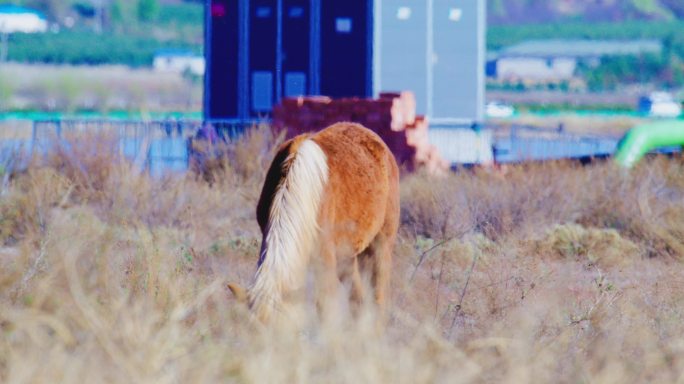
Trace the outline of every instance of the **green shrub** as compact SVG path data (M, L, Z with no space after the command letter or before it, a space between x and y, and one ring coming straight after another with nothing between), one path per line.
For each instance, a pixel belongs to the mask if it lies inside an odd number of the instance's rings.
M159 13L157 19L158 25L168 25L193 26L201 30L203 26L204 18L204 8L202 4L198 4L180 3L182 4L171 5L167 5L159 9Z
M159 4L157 0L138 0L137 8L137 12L138 20L142 22L147 22L155 20L159 12Z
M684 20L666 22L658 21L628 21L617 23L611 23L607 22L601 23L575 22L521 25L494 25L488 27L487 44L489 49L495 50L527 40L536 39L642 39L663 39L669 36L681 36L681 32L684 28ZM684 47L684 41L681 46Z
M55 34L14 34L10 37L8 57L11 61L35 63L70 64L76 65L81 64L93 65L104 64L124 64L134 67L151 65L155 52L160 49L167 48L174 48L189 49L196 52L200 52L200 47L180 41L161 41L148 37L134 37L111 34L96 34L86 31L72 31Z
M683 86L680 66L677 65L677 59L671 59L664 55L656 55L651 54L639 56L617 56L604 58L599 66L594 68L582 65L580 67L580 72L585 78L590 90L614 90L619 84L632 83L653 83L665 87Z

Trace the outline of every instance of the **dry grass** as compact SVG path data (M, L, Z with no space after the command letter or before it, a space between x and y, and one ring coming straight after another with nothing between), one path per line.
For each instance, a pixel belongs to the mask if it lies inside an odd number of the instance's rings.
M216 173L211 185L194 176L150 179L102 148L92 152L88 137L77 154L58 153L13 179L0 204L0 382L390 382L395 383L469 382L675 382L684 380L684 216L684 165L679 158L647 160L630 174L620 173L608 163L585 167L563 162L512 167L505 173L482 170L458 173L437 181L418 173L402 180L402 227L395 253L391 318L385 333L377 333L371 312L351 320L342 306L337 315L321 322L315 311L304 309L300 326L264 327L253 323L224 289L226 281L249 282L256 260L260 237L253 213L264 172L277 139L261 131L230 149L230 162Z

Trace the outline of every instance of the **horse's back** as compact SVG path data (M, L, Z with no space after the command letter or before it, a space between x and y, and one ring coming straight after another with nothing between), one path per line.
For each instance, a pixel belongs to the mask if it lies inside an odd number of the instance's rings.
M344 243L352 246L353 252L357 253L366 248L383 226L388 216L394 217L395 204L398 200L398 170L393 155L378 135L358 124L352 123L337 123L315 134L311 138L324 150L330 171L330 176L326 190L329 198L321 210L323 224L334 231L336 244Z

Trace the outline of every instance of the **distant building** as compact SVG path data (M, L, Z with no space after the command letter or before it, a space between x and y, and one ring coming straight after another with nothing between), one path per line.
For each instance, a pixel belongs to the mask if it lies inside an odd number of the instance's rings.
M657 40L641 40L621 41L599 40L535 40L518 44L504 49L488 61L487 68L488 76L501 80L514 80L559 81L572 79L580 62L588 63L590 65L598 65L602 57L613 56L624 56L648 54L659 54L662 50L662 43Z
M182 73L188 71L193 74L199 76L204 75L205 69L205 60L203 56L197 55L189 51L179 50L164 50L156 53L153 62L153 67L156 71Z
M496 65L496 78L504 80L510 80L519 79L545 81L562 80L569 80L573 78L577 67L577 59L573 58L550 58L528 57L505 57L497 60Z
M48 23L45 16L41 13L35 10L27 8L11 5L0 5L0 33L14 33L18 32L23 33L43 33L47 31L48 27Z

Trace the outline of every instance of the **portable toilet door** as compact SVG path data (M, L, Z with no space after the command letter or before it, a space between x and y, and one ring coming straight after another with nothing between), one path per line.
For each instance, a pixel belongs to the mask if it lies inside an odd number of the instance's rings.
M278 55L279 0L251 0L249 6L249 57L248 86L249 113L252 117L269 113L277 99L278 67L277 69Z
M359 97L372 96L372 71L373 31L372 22L373 0L356 0L352 1L324 0L319 3L321 7L320 30L321 35L320 48L320 88L321 94L336 97Z
M485 33L486 13L485 0L429 0L432 4L431 28L433 32L432 44L433 48L431 72L430 76L431 90L429 113L433 121L482 121L484 117L485 47Z
M417 112L426 115L434 122L440 124L469 124L483 120L484 101L485 41L486 4L484 0L375 0L376 19L375 24L374 92L409 90L416 94Z
M280 94L284 97L302 96L308 94L311 90L311 40L311 0L283 0L282 23L281 64L281 89Z
M375 0L375 57L374 86L376 93L384 91L397 91L410 90L415 94L418 114L427 114L428 100L428 60L426 56L429 48L428 41L428 8L425 0Z
M234 59L239 56L239 33L240 22L238 2L233 0L208 0L205 9L206 26L205 31L205 50L207 70L205 75L204 112L205 118L220 119L229 119L239 117L238 104L240 98L239 89L238 61Z

